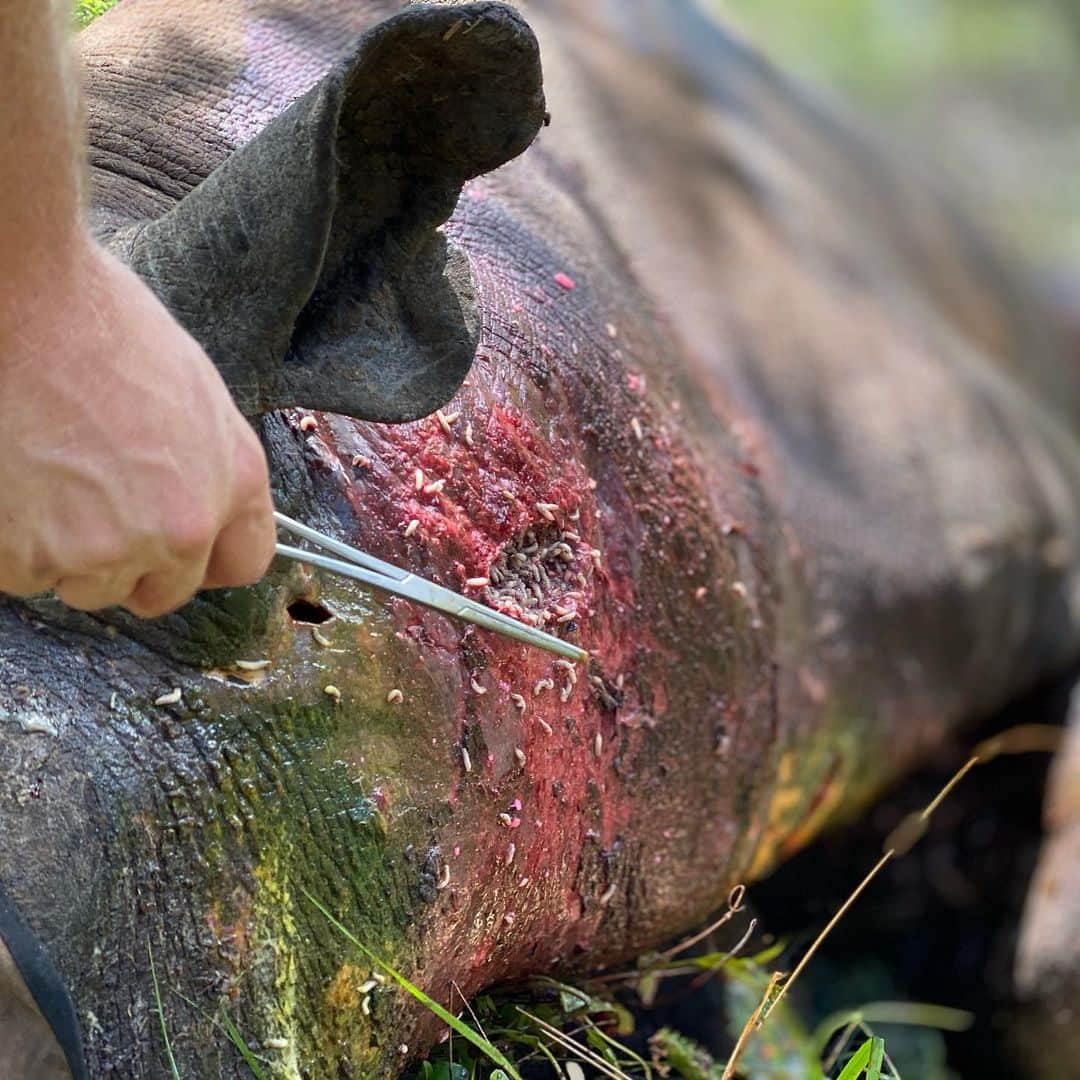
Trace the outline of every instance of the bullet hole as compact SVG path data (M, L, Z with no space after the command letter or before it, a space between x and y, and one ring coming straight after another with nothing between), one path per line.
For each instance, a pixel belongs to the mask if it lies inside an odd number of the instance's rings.
M297 623L307 625L322 625L333 619L335 615L328 609L322 605L303 598L298 598L287 606L287 611L292 620Z

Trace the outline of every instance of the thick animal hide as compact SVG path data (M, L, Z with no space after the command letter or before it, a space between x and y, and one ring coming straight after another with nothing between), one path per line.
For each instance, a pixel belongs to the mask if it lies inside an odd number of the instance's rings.
M432 409L473 368L441 415L394 425L288 409L261 421L281 510L404 566L573 638L595 658L573 670L520 645L323 575L279 565L259 588L207 596L157 623L71 613L50 601L0 606L0 879L70 986L93 1075L153 1075L161 1060L145 954L152 942L159 976L196 1003L169 998L171 1039L186 1075L233 1075L244 1067L206 1017L225 1013L289 1075L390 1076L439 1033L430 1016L390 989L370 990L370 971L306 898L315 895L363 940L442 1000L532 972L601 967L653 945L705 917L735 883L758 877L841 815L852 813L953 726L994 708L1079 653L1080 447L1072 431L1077 390L1024 298L964 221L686 3L521 4L539 39L551 126L511 165L472 180L520 151L542 118L531 33L500 4L418 5L387 29L398 4L127 0L84 34L96 229L146 275L229 375L250 411L285 403L396 420Z

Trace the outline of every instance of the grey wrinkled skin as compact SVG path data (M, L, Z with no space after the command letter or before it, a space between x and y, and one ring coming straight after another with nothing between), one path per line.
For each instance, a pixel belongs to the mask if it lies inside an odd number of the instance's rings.
M84 34L94 228L146 277L220 365L250 416L276 404L328 410L305 427L288 409L259 421L282 510L456 589L550 523L539 507L554 505L578 526L581 616L564 625L596 658L573 694L534 690L556 672L545 657L324 576L277 565L258 588L206 595L162 621L72 613L48 598L0 607L0 878L61 972L77 1007L92 1075L157 1076L165 1070L147 974L147 942L168 988L167 1017L183 1075L244 1076L244 1065L210 1021L228 1016L284 1076L392 1076L441 1034L430 1016L393 993L362 1001L368 970L303 896L317 894L358 935L445 1002L505 979L619 963L707 916L737 881L751 881L867 800L943 738L1080 657L1080 386L1027 290L951 204L684 0L532 0L519 6L540 43L550 124L523 156L456 190L524 148L543 118L535 44L522 19L498 4L410 6L390 0L126 0ZM381 425L347 417L415 417L451 394L472 362L447 421ZM325 648L289 610L326 611ZM236 659L269 658L264 679L240 680ZM527 808L511 842L499 816L519 797ZM536 609L558 614L537 570ZM446 490L416 491L415 467ZM181 702L153 704L175 686Z

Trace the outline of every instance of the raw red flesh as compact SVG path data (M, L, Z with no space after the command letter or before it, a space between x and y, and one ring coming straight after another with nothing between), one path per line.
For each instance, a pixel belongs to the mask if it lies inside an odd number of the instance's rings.
M623 312L615 338L587 267L575 268L572 293L548 273L513 282L483 248L471 248L487 327L468 383L443 410L452 431L436 416L409 425L378 426L322 415L317 432L302 434L312 459L353 507L356 544L447 586L476 594L465 582L490 576L493 564L530 529L552 541L568 528L575 534L570 584L583 574L573 623L546 626L586 647L594 659L587 670L578 664L576 687L551 656L491 633L457 624L398 599L390 603L403 650L422 642L423 662L456 670L457 699L437 703L452 726L432 742L456 775L446 794L453 815L436 840L449 857L451 879L429 927L439 938L471 925L467 970L458 949L433 948L422 976L437 991L454 980L467 992L530 967L561 963L583 950L615 954L655 933L656 921L705 913L731 884L731 844L736 831L753 832L754 823L717 820L703 833L679 807L704 789L687 783L682 755L692 755L720 786L736 759L756 769L770 725L744 728L764 684L736 705L724 687L736 678L707 664L763 648L769 631L749 532L716 530L715 521L753 521L758 516L741 456L704 458L671 403L679 392L661 370L639 372L642 362L663 362L663 348L643 317ZM642 923L597 942L611 899L628 889L645 890ZM471 229L480 233L496 199L464 201L451 231L468 245ZM540 609L555 617L566 608L566 585L544 586ZM482 745L465 772L456 746ZM752 663L744 671L757 683L763 668ZM399 815L413 811L408 799L394 804ZM668 731L673 708L681 730ZM696 671L687 653L703 657Z

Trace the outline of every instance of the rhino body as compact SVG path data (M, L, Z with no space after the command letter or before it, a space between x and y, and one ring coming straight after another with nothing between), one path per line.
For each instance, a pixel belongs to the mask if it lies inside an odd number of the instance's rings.
M0 605L0 884L69 993L90 1076L164 1074L147 951L168 995L170 1037L184 1076L242 1076L246 1067L209 1019L227 1016L289 1076L392 1076L439 1033L433 1018L393 991L368 989L371 970L307 898L318 898L358 937L442 1001L530 973L596 969L635 954L704 919L735 884L760 876L842 815L852 813L958 724L989 712L1080 655L1080 446L1074 434L1078 387L1023 291L963 218L687 2L491 4L126 0L84 33L94 225L102 241L133 263L212 354L265 437L280 509L391 561L542 623L589 649L594 661L571 672L545 654L330 577L279 564L257 589L205 595L175 615L144 625L116 613L81 615L48 600Z

